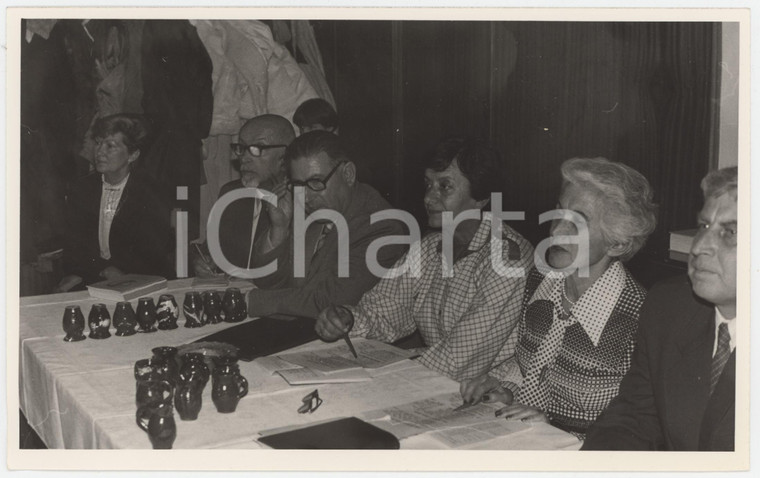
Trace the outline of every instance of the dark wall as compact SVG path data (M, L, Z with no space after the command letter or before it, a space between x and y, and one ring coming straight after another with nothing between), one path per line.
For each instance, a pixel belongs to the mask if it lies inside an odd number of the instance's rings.
M313 21L341 121L341 136L368 164L369 180L395 204L423 218L420 161L440 138L452 133L487 138L503 153L507 181L503 188L505 209L526 211L526 222L514 226L535 243L547 235L548 228L537 225L537 214L554 207L560 185L559 164L573 156L602 156L627 163L642 172L651 181L661 207L660 224L645 253L661 259L667 250L668 231L689 226L702 203L698 183L714 160L716 152L720 24L711 23L454 22L375 22Z
M340 124L339 129L341 138L359 166L360 179L372 183L387 199L392 200L395 170L393 166L392 77L393 69L391 43L391 23L366 21L321 21L312 23L319 42L328 83L336 100ZM360 41L345 41L351 38L360 38Z

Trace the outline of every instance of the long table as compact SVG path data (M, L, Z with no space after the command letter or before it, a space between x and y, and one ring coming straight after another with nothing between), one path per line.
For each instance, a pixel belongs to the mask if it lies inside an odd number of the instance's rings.
M19 311L19 404L30 425L50 448L83 449L143 449L151 447L148 435L135 425L135 385L133 366L138 359L150 357L152 348L164 345L182 345L236 324L225 323L195 328L185 328L181 317L178 329L123 337L113 335L107 339L89 339L72 343L64 342L61 321L65 306L75 304L80 306L86 318L92 304L104 301L112 314L115 303L91 298L86 291L21 298ZM196 421L183 421L175 414L178 429L174 449L264 448L256 439L260 431L361 414L369 411L403 404L458 390L457 383L411 360L405 360L395 365L370 372L374 379L367 382L302 386L290 386L280 377L267 372L256 362L239 362L241 372L249 382L249 391L232 414L219 414L212 403L210 382L203 392L203 407ZM571 434L539 422L518 433L484 443L478 448L501 449L577 449L581 444ZM325 403L313 414L296 413L302 397L316 387ZM182 279L169 282L168 290L153 294L154 300L162 293L172 293L180 305L186 291L193 290L192 279ZM419 435L401 440L401 448L424 449L442 448L440 442ZM319 340L301 348L325 346Z

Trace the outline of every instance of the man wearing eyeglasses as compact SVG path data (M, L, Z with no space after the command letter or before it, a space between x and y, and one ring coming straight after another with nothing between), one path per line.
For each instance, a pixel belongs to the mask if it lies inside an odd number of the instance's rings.
M332 304L356 304L365 291L369 290L379 279L369 268L366 258L368 247L378 238L389 236L403 236L407 233L399 220L382 220L370 225L370 217L373 213L391 208L390 204L373 188L358 181L356 167L343 148L335 134L325 131L313 131L297 137L286 150L285 159L290 178L289 183L276 186L273 191L277 196L277 207L266 202L264 207L270 226L263 241L257 242L253 263L255 267L262 267L277 259L277 269L273 274L254 280L258 288L249 293L249 315L262 316L276 313L316 318L319 311ZM382 246L377 253L377 263L388 269L402 256L406 248L400 244ZM311 214L333 211L338 218L334 221L323 219L308 219ZM294 198L303 197L303 217L294 217ZM347 247L347 254L342 255L339 249Z
M285 149L295 137L295 132L291 124L286 118L271 114L265 114L249 120L243 125L239 133L237 142L231 144L232 159L237 163L242 177L222 186L219 197L223 196L229 192L243 188L259 188L270 192L277 186L285 183L287 176L283 158ZM223 209L219 222L219 244L225 259L238 269L250 269L252 265L255 241L265 236L269 226L268 216L262 213L262 201L252 197L244 197L233 201ZM196 276L207 277L220 272L211 255L201 251L193 260L193 266ZM235 276L235 270L225 271Z

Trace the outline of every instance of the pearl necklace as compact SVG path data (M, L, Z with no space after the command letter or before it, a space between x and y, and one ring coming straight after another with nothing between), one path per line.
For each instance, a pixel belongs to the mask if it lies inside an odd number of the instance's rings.
M566 281L563 281L563 284L561 288L561 294L563 299L567 301L567 303L569 303L571 307L575 305L576 301L571 300L566 293Z

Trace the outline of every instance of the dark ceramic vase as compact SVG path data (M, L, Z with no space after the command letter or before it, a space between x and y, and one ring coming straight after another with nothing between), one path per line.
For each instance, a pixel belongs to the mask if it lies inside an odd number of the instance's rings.
M240 373L236 358L232 357L218 357L215 363L212 384L212 399L219 413L231 413L235 411L238 403L248 392L248 382Z
M66 334L63 340L67 342L73 342L85 340L86 336L83 334L85 323L83 315L79 305L70 305L65 308L62 323L63 329Z

